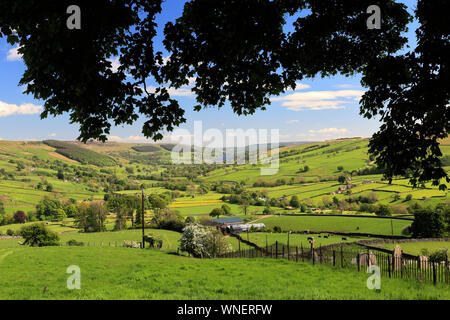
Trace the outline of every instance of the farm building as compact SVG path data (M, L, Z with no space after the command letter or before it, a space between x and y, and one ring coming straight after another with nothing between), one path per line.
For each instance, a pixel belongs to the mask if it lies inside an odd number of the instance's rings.
M255 224L237 224L231 225L227 228L230 232L234 232L238 233L241 232L245 232L251 229L251 228L260 229L264 228L266 224L262 223L257 223Z
M227 217L225 218L221 218L208 220L205 224L205 225L212 226L217 226L224 227L235 224L242 224L243 222L241 218L239 217Z

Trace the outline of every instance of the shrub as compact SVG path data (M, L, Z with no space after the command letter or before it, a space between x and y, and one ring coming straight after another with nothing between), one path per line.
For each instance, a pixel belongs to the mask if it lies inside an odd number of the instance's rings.
M448 249L446 248L442 249L439 249L429 255L429 261L433 262L437 262L437 263L445 261L449 260L448 259Z
M14 236L15 234L15 232L11 229L7 229L6 234L8 236Z
M161 248L162 248L163 242L163 240L159 237L151 233L144 236L144 241L149 244L150 249L151 248L156 248L154 247Z
M440 211L429 208L420 208L415 210L414 211L414 220L411 226L411 230L414 237L431 237L443 237L445 230L445 224L443 215Z
M379 206L375 213L378 216L392 216L392 209L389 207L385 205L379 205Z
M405 201L409 201L412 200L412 196L413 198L412 194L408 194L407 196L406 194Z
M185 252L187 252L195 257L204 257L208 256L206 244L206 240L207 232L203 227L197 224L188 224L183 230L182 236L180 240L180 249Z
M181 232L185 226L184 219L180 214L168 209L163 210L159 210L155 212L152 221L159 229L171 230L174 231Z
M276 233L281 233L282 231L281 227L279 226L274 226L273 228L273 232Z
M133 248L141 248L141 244L138 242L134 241L130 241L124 240L122 247Z
M36 223L31 225L22 227L20 231L20 234L24 239L23 245L28 245L33 247L54 246L59 246L59 236L55 233L51 231L42 223Z
M187 218L186 216L185 223L186 224L193 223L197 222L196 221L195 217L189 216Z
M66 242L67 247L68 246L84 246L84 242L75 240L76 239L72 239Z
M78 228L82 228L86 232L100 232L105 230L104 220L105 220L107 213L106 206L101 202L93 202L89 203L85 202L79 205L78 210L75 217L75 223Z
M26 212L21 211L17 211L14 215L14 219L16 223L25 223L27 219L27 217L25 213Z
M224 254L231 251L232 250L231 246L226 240L221 231L217 230L213 230L208 233L205 240L206 246L206 250L208 254L209 257L214 258Z

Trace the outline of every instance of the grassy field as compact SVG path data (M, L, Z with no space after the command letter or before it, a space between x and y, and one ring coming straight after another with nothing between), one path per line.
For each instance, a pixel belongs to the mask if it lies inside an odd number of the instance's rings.
M344 237L348 240L342 240L343 236L333 235L328 235L328 238L322 237L326 234L315 234L311 235L297 234L289 234L289 245L293 247L296 246L306 248L310 247L309 241L306 239L309 237L314 237L315 243L315 247L323 246L333 244L344 242L354 242L360 240L366 240L371 239L366 237ZM262 247L266 246L266 236L268 245L272 245L277 241L286 245L287 245L288 241L288 233L270 233L252 232L247 233L242 233L241 236L243 239L248 240Z
M450 292L447 287L427 285L409 281L390 279L382 279L381 292L374 292L366 288L367 275L363 272L357 273L343 269L320 265L313 266L308 263L296 263L283 260L255 259L196 259L167 254L159 251L124 248L48 247L41 248L1 249L0 254L0 299L185 299L189 300L204 299L221 299L225 300L242 299L380 299L450 299ZM78 265L81 271L81 290L67 290L66 283L68 276L66 270L69 265Z
M410 221L404 220L376 218L360 217L330 216L300 216L273 216L262 219L259 221L270 227L278 226L285 231L293 230L300 231L306 230L317 231L324 231L351 232L360 233L383 234L388 235L392 233L391 228L391 220L393 227L393 235L401 235L402 230L412 223Z
M384 243L380 245L388 249L392 249L397 245L398 245L402 248L403 252L414 255L418 255L421 254L421 250L426 248L429 252L433 252L439 249L449 249L450 247L450 242L446 241L427 242L423 241L425 242L411 242L394 244L392 243Z

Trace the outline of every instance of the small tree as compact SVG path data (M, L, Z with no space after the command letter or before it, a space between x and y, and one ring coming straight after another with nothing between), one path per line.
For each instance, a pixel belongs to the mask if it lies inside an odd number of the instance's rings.
M389 206L383 205L379 205L378 208L375 213L378 216L392 216L392 210Z
M411 231L414 237L426 237L443 237L445 230L445 226L444 217L441 210L434 210L430 208L420 208L415 210L414 211L414 220L411 226Z
M206 244L207 231L203 227L198 224L188 224L183 230L182 236L180 240L180 249L185 252L187 252L195 257L204 257L208 255Z
M214 208L210 213L209 215L212 217L216 217L218 218L225 213L223 211L221 208Z
M221 232L222 231L216 230L211 230L207 235L205 240L206 242L206 250L208 254L208 256L214 258L224 254L228 252L232 249L230 244L227 241Z
M339 172L342 171L343 171L344 167L342 166L338 166L337 169Z
M59 236L55 233L46 228L43 223L37 223L32 225L21 227L20 234L24 239L23 245L28 245L33 247L54 246L59 246Z
M26 212L21 211L17 211L14 215L14 219L16 223L25 223L27 219L27 217L25 213Z
M84 202L79 205L77 213L75 217L75 223L77 227L82 228L86 232L100 232L105 230L104 220L105 220L107 213L106 207L103 202Z
M230 215L232 214L231 209L231 207L226 204L224 204L224 206L223 204L221 208L222 210L224 215Z
M290 206L294 207L295 208L299 208L300 206L300 202L298 196L295 195L291 197L290 202Z
M341 184L345 184L347 180L348 179L344 176L342 175L338 177L338 182Z
M1 199L0 200L0 215L6 214L5 213L4 205Z

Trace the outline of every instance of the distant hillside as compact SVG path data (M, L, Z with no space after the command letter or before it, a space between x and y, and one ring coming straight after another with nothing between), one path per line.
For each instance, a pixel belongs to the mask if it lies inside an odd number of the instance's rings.
M54 140L47 140L42 142L47 145L56 149L56 152L70 159L75 160L83 164L90 164L95 165L100 167L105 166L112 166L116 165L116 161L112 158L106 155L98 153L97 152L80 147L72 143Z
M142 153L149 152L153 152L162 150L158 147L154 145L141 145L137 146L130 147L137 152L144 152Z

